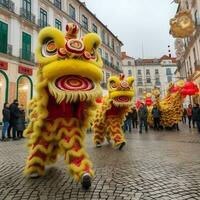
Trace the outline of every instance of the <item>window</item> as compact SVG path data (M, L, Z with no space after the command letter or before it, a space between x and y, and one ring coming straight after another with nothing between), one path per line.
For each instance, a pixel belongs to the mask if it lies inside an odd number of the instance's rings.
M156 78L155 84L158 85L160 85L160 79L158 78Z
M24 9L26 13L31 13L31 0L23 0L23 9Z
M39 24L41 28L42 28L47 26L47 11L43 10L45 9L40 8L40 24Z
M132 74L132 70L128 70L128 75L131 76Z
M102 42L106 43L105 42L105 31L103 29L101 32L101 36Z
M101 48L97 49L99 50L99 54L102 56L103 53Z
M54 5L61 10L61 0L54 0Z
M31 59L31 35L28 34L24 32L22 34L22 50L21 54L22 53L21 55L22 59L30 61Z
M146 69L146 75L150 75L150 70L148 69Z
M146 80L148 85L149 84L151 83L151 78L147 78Z
M196 61L197 59L195 46L193 49L194 60Z
M111 48L115 51L114 41L113 37L112 39Z
M117 67L119 67L119 62L117 60Z
M143 84L142 79L143 78L138 78L137 81L138 85L142 85Z
M88 30L88 19L89 18L85 17L85 15L82 15L82 26L86 29Z
M110 41L109 34L107 34L107 45L110 46Z
M94 23L92 26L92 31L96 33L97 33L97 27Z
M109 53L105 53L105 57L106 61L109 61L108 54Z
M55 27L60 30L62 30L62 22L57 19L55 19Z
M128 66L131 66L131 61L128 61Z
M113 66L114 61L113 57L111 57L111 63Z
M110 77L110 73L106 72L106 82Z
M76 12L74 7L70 4L69 5L69 13L70 17L72 17L75 21L76 17Z
M139 87L138 92L140 95L143 93L143 89L141 88L140 89Z
M116 49L118 56L120 53L120 48L117 44Z
M167 79L168 83L172 81L172 76L167 76Z
M159 70L157 69L155 69L155 74L159 74Z
M0 52L3 53L7 53L7 47L8 43L7 45L8 41L7 43L8 37L8 25L5 23L0 21L0 40L1 44L0 47Z
M166 71L166 75L172 75L171 68L167 68Z

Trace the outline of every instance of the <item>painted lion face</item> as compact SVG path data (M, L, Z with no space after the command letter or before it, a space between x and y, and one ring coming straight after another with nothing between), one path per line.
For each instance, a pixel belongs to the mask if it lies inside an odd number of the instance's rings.
M125 79L124 75L119 75L121 76L112 76L108 79L108 83L107 87L109 92L109 98L112 99L113 104L116 106L127 106L131 104L132 104L132 99L134 95L134 91L133 87L134 79L133 77L129 77Z
M38 45L36 52L37 59L40 66L40 70L42 74L43 79L46 79L48 83L48 89L50 93L55 99L58 104L64 101L72 103L79 101L90 101L95 99L101 95L100 80L101 82L103 76L102 69L102 62L101 58L98 53L98 48L101 43L101 39L98 35L94 33L90 33L86 35L81 39L77 39L78 30L78 26L74 24L68 24L66 27L66 35L59 30L53 27L47 27L41 30L39 34Z

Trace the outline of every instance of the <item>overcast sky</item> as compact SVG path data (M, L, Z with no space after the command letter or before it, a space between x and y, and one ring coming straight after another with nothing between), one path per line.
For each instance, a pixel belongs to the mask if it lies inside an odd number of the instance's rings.
M169 34L169 19L175 16L177 5L176 3L171 4L172 0L85 0L87 7L116 35L124 44L122 50L127 51L128 55L135 57L135 58L142 57L142 45L143 43L144 55L145 58L158 58L165 54L168 54L168 45L171 45L172 55L174 55L174 43L173 39Z

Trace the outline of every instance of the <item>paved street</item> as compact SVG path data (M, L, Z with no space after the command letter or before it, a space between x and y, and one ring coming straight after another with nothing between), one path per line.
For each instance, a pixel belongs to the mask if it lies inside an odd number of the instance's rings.
M25 199L38 200L60 200L65 199L76 200L87 199L131 200L149 200L153 199L164 200L170 200L200 199L200 137L195 130L191 131L185 126L181 126L181 131L177 132L164 131L162 132L156 132L150 131L141 135L136 131L131 134L127 134L127 139L128 143L122 151L115 150L106 144L100 149L94 148L91 142L92 133L87 135L87 148L94 165L96 171L92 186L89 191L84 191L79 184L75 183L68 175L65 171L65 167L62 157L56 165L48 168L45 177L37 179L28 179L22 175L24 163L27 153L25 146L25 140L5 142L0 142L0 200L8 200L12 199L17 200Z

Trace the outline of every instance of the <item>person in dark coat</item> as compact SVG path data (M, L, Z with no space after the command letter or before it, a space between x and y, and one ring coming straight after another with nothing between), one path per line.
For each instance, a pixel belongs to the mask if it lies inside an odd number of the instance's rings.
M130 134L132 130L132 129L131 125L132 127L132 115L130 111L126 117L126 119L124 123L124 132L129 131Z
M195 128L195 124L197 124L198 116L199 104L195 104L193 108L192 109L192 116L193 124L193 128Z
M154 105L153 110L152 108L152 113L154 121L154 128L155 130L159 130L160 126L160 111L157 106L158 105Z
M23 136L23 132L25 129L25 112L23 108L23 106L22 104L19 108L19 117L18 117L16 126L18 138L22 138Z
M147 107L143 104L145 103L141 103L141 105L138 111L138 112L140 127L139 133L142 133L142 129L143 125L144 125L146 133L148 130L148 126L147 122L148 112Z
M12 128L12 136L13 140L16 140L17 138L17 134L16 136L17 130L17 123L19 116L19 111L20 113L18 106L18 100L14 100L12 104L11 104L9 108L10 108L10 125L8 131L9 134L8 134L10 137L10 132Z
M3 116L3 120L1 121L3 121L2 134L2 141L6 141L8 138L7 139L7 134L9 126L10 118L10 112L9 105L6 101L6 103L4 103L4 107L2 112Z
M135 107L133 107L131 114L132 122L133 128L137 128L138 122L138 115L137 111Z

